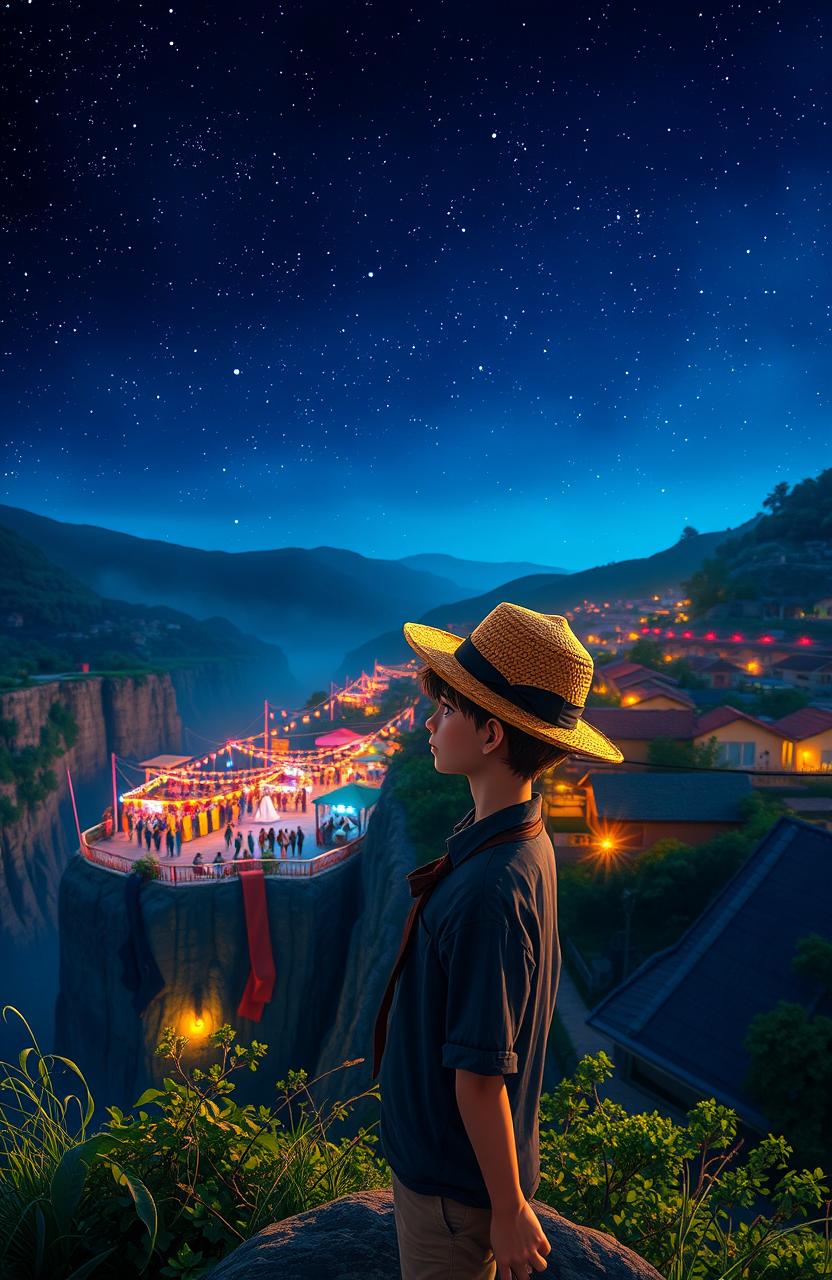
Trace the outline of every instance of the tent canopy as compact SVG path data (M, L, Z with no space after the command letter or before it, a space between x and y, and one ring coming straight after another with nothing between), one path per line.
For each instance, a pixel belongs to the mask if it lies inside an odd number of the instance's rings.
M340 728L321 736L315 738L315 745L319 747L334 747L341 746L358 741L364 736L346 728Z
M352 806L356 812L376 804L382 788L354 782L340 787L326 794L314 798L313 803L317 806L322 804L330 806L337 805Z
M193 757L180 755L168 754L161 754L144 761L139 762L138 768L150 769L155 768L159 770L174 768L190 761Z

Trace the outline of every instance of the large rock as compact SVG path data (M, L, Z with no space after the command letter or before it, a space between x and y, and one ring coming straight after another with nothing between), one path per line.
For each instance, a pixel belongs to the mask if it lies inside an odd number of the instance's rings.
M267 1227L228 1255L211 1274L211 1280L333 1280L400 1280L400 1270L391 1189L353 1193ZM551 1246L546 1271L537 1274L569 1280L663 1280L658 1271L610 1235L571 1223L540 1201L530 1201Z

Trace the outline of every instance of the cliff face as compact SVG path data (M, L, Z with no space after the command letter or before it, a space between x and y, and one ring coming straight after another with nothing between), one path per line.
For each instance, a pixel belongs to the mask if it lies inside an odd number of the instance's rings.
M189 1062L204 1061L204 1038L193 1032L192 1017L202 1015L206 1032L229 1021L243 1044L254 1038L269 1045L269 1053L258 1073L236 1075L238 1101L272 1100L275 1081L294 1069L306 1068L309 1080L331 1069L334 1073L310 1091L318 1103L359 1093L371 1083L373 1026L386 982L395 959L410 898L404 873L412 867L400 807L383 788L360 852L339 866L311 878L266 880L270 933L277 974L273 995L258 1024L239 1017L236 1011L250 970L241 887L237 879L180 887L146 883L141 892L142 913L150 946L167 985L139 1016L133 1009L131 993L122 985L119 949L127 936L124 878L74 856L60 884L60 989L56 1013L56 1049L82 1065L100 1104L130 1107L143 1089L169 1075L171 1065L153 1055L166 1023L191 1037ZM347 1058L365 1057L365 1063L341 1071L333 1070ZM378 1106L371 1100L355 1111L356 1123Z
M240 734L253 719L257 727L262 728L264 690L273 699L282 699L285 707L297 705L308 694L293 676L285 660L277 662L270 658L268 662L248 661L195 664L186 668L177 668L171 672L178 708L185 726L214 741ZM185 751L200 752L201 744L192 741L186 731Z
M41 728L47 723L50 708L57 700L70 710L79 729L76 744L51 765L59 785L33 811L25 810L20 819L0 829L0 920L4 937L20 942L33 941L57 923L57 887L61 872L77 842L65 771L70 768L83 824L95 821L110 798L110 752L138 758L165 750L178 751L183 733L170 676L148 677L141 683L131 678L100 678L46 683L0 695L0 716L16 721L15 753L28 746L39 746ZM98 806L91 812L84 812L84 801ZM5 785L4 790L13 794L13 786Z
M110 751L140 759L164 751L179 751L183 732L170 676L148 676L141 682L131 678L90 678L46 683L0 695L0 716L17 722L13 753L40 743L40 730L47 722L50 708L56 700L70 710L79 729L75 745L50 765L59 785L31 811L25 808L19 820L0 826L0 1005L11 1003L27 1017L44 1049L51 1048L54 1023L54 1001L57 988L57 947L58 887L61 875L78 843L66 778L66 766L70 768L82 825L92 825L112 798ZM25 1041L17 1020L0 1021L0 1055L16 1054ZM14 794L14 784L0 784L4 794Z
M239 1101L274 1098L274 1082L291 1068L306 1067L311 1077L341 998L346 955L360 907L361 854L326 873L306 879L267 879L267 907L276 974L273 996L258 1024L236 1015L250 969L241 884L236 879L183 887L144 883L141 894L141 908L148 941L167 985L139 1016L133 1008L131 993L122 985L119 949L127 937L124 876L104 870L76 855L65 870L59 887L60 987L56 1010L56 1049L81 1065L99 1103L129 1107L148 1084L159 1084L172 1065L153 1055L165 1024L192 1038L189 1062L203 1062L206 1034L226 1021L234 1025L243 1044L255 1038L270 1045L269 1055L257 1075L236 1076ZM194 1016L202 1016L206 1029L200 1037L191 1025Z

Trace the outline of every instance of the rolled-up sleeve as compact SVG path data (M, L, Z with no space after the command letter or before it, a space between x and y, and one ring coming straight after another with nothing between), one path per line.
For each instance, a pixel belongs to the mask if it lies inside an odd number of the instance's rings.
M442 1065L486 1075L513 1073L519 1068L514 1045L529 997L535 960L507 920L485 918L460 925L440 942L438 950L447 981L447 1000Z

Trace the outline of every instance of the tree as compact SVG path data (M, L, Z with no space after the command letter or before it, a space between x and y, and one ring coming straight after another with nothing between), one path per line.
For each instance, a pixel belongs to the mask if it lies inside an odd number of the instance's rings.
M684 527L681 536L680 541L686 540L690 538L699 536L699 532L695 527L688 525Z
M772 514L777 514L782 510L785 505L789 492L790 485L785 481L777 484L769 495L763 500L762 505L770 510Z
M663 652L661 644L657 640L647 637L642 637L633 644L626 656L630 662L637 663L655 670L663 670L666 665L663 660Z
M691 741L680 741L671 737L659 736L652 739L648 745L648 763L659 766L670 766L694 769L710 769L718 767L719 742L713 734L705 744L695 744Z
M722 555L718 554L706 559L700 568L683 585L686 596L691 601L689 617L699 617L714 605L732 599L733 590L728 563Z
M773 1124L782 1129L802 1157L813 1161L827 1158L832 1148L832 1019L811 1012L822 998L832 996L832 942L817 934L808 934L799 940L791 964L792 970L806 980L808 1008L799 1003L780 1000L773 1010L757 1015L750 1024L745 1043L752 1059L745 1085Z

